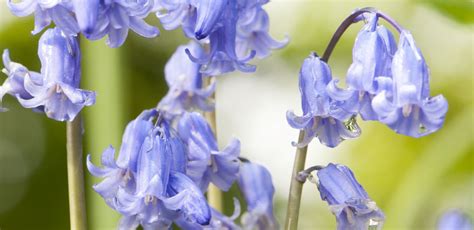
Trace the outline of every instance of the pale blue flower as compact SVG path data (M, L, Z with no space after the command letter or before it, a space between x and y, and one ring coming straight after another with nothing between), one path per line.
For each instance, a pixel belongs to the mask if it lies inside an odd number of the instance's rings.
M377 229L381 229L385 218L383 213L377 206L375 202L370 199L367 193L355 178L351 170L347 167L342 165L331 164L321 169L316 173L319 180L318 187L322 199L328 203L332 212L336 217L338 230L366 230L370 227Z
M303 116L297 116L291 111L287 111L287 121L291 127L305 131L305 135L303 139L300 143L292 143L296 146L301 147L308 145L315 136L319 139L321 143L329 147L335 147L342 141L346 139L358 137L360 134L360 130L352 116L354 115L340 108L341 102L332 99L327 93L326 88L331 79L331 72L329 66L324 62L315 54L311 54L304 62L300 71L299 82L300 92L302 96L302 104Z
M74 17L71 2L67 1L55 0L23 0L17 3L14 3L13 0L7 0L7 4L11 12L15 15L21 17L27 16L34 13L35 19L35 27L32 33L37 34L42 31L45 27L49 26L52 20L65 34L70 36L74 35L78 33L80 29L78 24Z
M27 16L34 13L35 19L35 28L32 34L37 34L45 28L50 25L51 21L65 33L70 36L75 36L81 31L87 39L96 40L108 35L106 42L110 47L119 47L124 43L130 29L144 37L151 38L159 35L159 30L145 22L144 18L154 11L156 7L156 0L136 0L132 1L112 0L108 1L94 0L67 0L63 1L55 0L48 1L42 0L23 0L18 3L13 3L12 0L8 0L8 5L12 13L18 16Z
M449 210L442 215L438 221L437 228L437 230L472 230L473 228L472 221L468 215L459 210Z
M229 25L222 22L225 17L231 15L226 15L222 16L226 10L226 8L233 8L228 5L232 4L236 4L236 2L231 0L203 0L199 1L196 1L197 14L196 19L195 31L194 31L196 39L200 40L208 36L215 30L219 27L223 26L227 26Z
M226 216L218 211L212 208L211 209L211 216L212 216L211 220L209 224L205 226L183 220L185 219L179 218L176 222L176 223L181 229L188 230L204 229L207 230L241 230L241 227L234 223L235 220L238 216L239 212L234 212L234 215L230 217Z
M271 229L278 229L278 224L273 213L273 198L275 191L272 181L272 178L268 170L264 167L255 163L243 162L240 168L238 183L241 192L245 199L247 206L247 212L242 217L242 223L245 229L258 229L262 230Z
M4 72L9 76L6 82L0 88L0 97L7 93L16 96L21 105L26 108L30 108L43 112L50 118L60 121L72 121L84 106L89 106L95 104L95 93L90 91L79 89L81 75L80 70L80 50L76 38L67 36L58 28L48 29L41 37L39 42L38 53L41 63L41 73L30 72L24 67L16 63L11 62L7 51L3 54L5 67Z
M237 139L233 139L228 146L221 151L218 150L217 141L209 125L203 117L199 113L193 112L191 113L184 113L178 123L178 133L182 140L185 141L187 148L187 165L186 174L200 187L202 191L206 191L209 184L211 182L221 189L227 191L238 176L239 168L239 162L238 157L240 153L240 143Z
M202 65L201 72L206 75L218 75L238 70L244 72L255 72L256 66L247 63L257 55L260 58L268 56L271 50L283 47L287 42L288 38L281 42L276 41L271 38L268 33L269 27L269 21L267 13L263 10L262 5L269 1L249 0L222 0L202 1L180 0L162 0L157 15L165 29L174 29L181 26L186 36L209 46L209 52L202 56L195 54L189 50L187 52L192 61Z
M421 53L416 45L412 36L407 30L401 32L398 49L394 56L391 68L393 79L393 86L391 90L385 90L380 93L373 99L372 104L375 111L378 115L380 121L386 124L392 129L398 133L414 137L421 137L436 131L442 127L448 107L446 99L441 95L434 97L430 97L429 84L429 70Z
M207 225L211 217L210 209L200 189L184 173L186 169L186 161L185 150L182 142L168 123L157 110L147 110L128 125L124 135L120 155L115 163L113 155L113 149L109 148L103 155L103 162L104 168L97 168L90 161L90 156L88 156L88 167L93 175L106 178L101 182L93 187L100 194L111 207L123 215L119 229L133 229L140 225L147 229L159 229L168 228L179 216L187 221L201 225Z
M158 3L158 11L156 15L159 19L164 29L168 30L172 30L176 29L181 26L186 36L190 38L195 38L194 32L196 23L196 19L197 15L195 4L192 0L159 0Z
M96 40L108 35L106 42L109 47L119 47L124 43L128 35L129 29L144 37L151 38L159 35L159 30L145 22L144 18L153 11L155 7L155 0L137 0L132 2L116 0L102 2L102 0L99 5L95 5L90 8L98 11L98 16L93 28L87 27L87 31L83 31L86 37L92 40ZM84 21L84 24L88 24L88 22L93 20L89 18L87 13L84 17L78 18L79 22ZM78 14L75 16L80 16L83 14ZM96 4L95 2L88 4Z
M339 80L333 79L328 86L328 92L332 98L343 102L340 106L345 110L354 114L360 114L363 120L377 120L379 116L373 111L372 104L372 98L378 93L391 87L391 70L392 58L396 50L396 44L391 32L382 25L378 25L378 16L374 13L363 15L367 18L367 23L358 34L353 49L353 62L347 72L347 83L348 87L346 90L338 89L336 85Z
M273 49L280 49L287 45L289 41L288 37L281 41L274 40L269 34L269 26L270 22L268 14L261 6L269 1L249 0L239 1L241 8L239 11L239 17L237 25L236 49L238 56L242 57L248 55L248 52L254 50L258 58L264 58L270 55Z
M158 106L159 109L171 115L179 115L186 111L197 109L204 111L212 111L214 108L214 103L211 97L215 90L215 81L205 88L203 88L203 77L199 70L200 69L200 65L189 60L185 52L185 49L189 49L194 53L200 55L204 53L203 49L196 42L192 41L187 45L179 46L167 63L165 67L165 78L169 87L168 93L160 102Z
M209 34L210 52L206 57L198 57L190 52L189 50L186 50L191 60L202 65L201 72L207 75L219 75L237 70L244 72L255 72L256 67L247 63L250 60L255 56L256 52L252 51L247 57L241 58L237 56L236 49L237 24L238 16L238 10L236 0L230 0L222 13L223 20L221 21L222 25L214 29L212 33Z

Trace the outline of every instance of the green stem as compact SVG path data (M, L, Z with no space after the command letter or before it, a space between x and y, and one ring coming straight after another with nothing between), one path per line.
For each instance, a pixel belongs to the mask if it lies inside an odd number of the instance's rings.
M207 192L207 196L209 204L215 209L222 212L223 210L223 196L222 192L219 188L212 184L210 184ZM217 140L217 135L216 114L216 110L209 112L205 112L204 115L211 127ZM211 84L211 77L207 77L203 79L204 81L204 87L205 87ZM211 98L215 100L215 92L211 97Z
M301 148L297 148L294 162L289 194L285 227L286 230L293 230L297 229L298 221L302 190L304 183L298 180L297 177L299 172L304 170L307 152L307 146ZM298 143L302 142L305 134L304 130L301 130L299 134Z
M82 132L82 121L81 114L78 114L72 122L67 122L67 158L68 180L69 203L70 217L70 225L72 230L83 230L87 229L86 213L85 208L84 177L83 165Z

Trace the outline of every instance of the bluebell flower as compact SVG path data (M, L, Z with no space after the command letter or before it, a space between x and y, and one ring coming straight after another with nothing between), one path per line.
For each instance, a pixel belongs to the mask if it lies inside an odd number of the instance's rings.
M244 72L255 72L255 66L247 63L256 56L260 58L266 57L270 54L270 50L280 48L286 45L288 38L281 42L276 41L270 37L268 33L269 27L269 20L268 15L261 6L269 1L251 0L224 0L202 1L178 0L162 0L157 15L165 29L174 29L181 26L186 36L193 39L199 40L203 44L209 45L209 54L201 56L195 54L189 50L187 52L192 61L202 65L201 72L206 75L218 75L238 70Z
M196 42L192 41L187 45L179 46L167 63L165 67L165 78L169 87L168 93L160 102L158 106L160 110L165 111L169 114L174 115L179 115L186 111L197 109L204 111L212 111L214 108L213 100L209 97L215 92L215 81L205 88L203 88L203 77L199 70L201 66L189 60L185 52L185 49L189 49L196 54L203 54L204 52L202 48Z
M100 0L72 0L73 9L80 31L87 35L91 34L96 25L98 19L100 4Z
M153 121L157 114L156 110L145 110L134 120L128 124L123 135L120 153L116 162L114 158L115 151L113 147L108 147L102 154L102 161L103 168L99 168L93 165L90 159L90 155L87 156L87 166L91 174L95 176L105 178L102 182L93 186L94 190L101 195L109 206L114 207L114 202L116 198L118 190L121 189L131 193L135 192L136 178L139 153L145 140L152 132L154 126Z
M89 155L87 165L93 175L106 178L101 182L93 187L104 199L108 205L123 215L119 229L132 229L140 225L147 229L159 229L168 228L174 220L180 216L190 222L205 225L209 223L211 216L210 209L201 191L190 178L185 175L186 165L185 149L182 142L168 123L157 110L146 110L126 127L120 153L115 163L113 149L109 148L102 156L104 168L95 167L90 161Z
M268 170L264 167L255 163L243 162L241 165L239 175L238 184L247 204L247 212L242 217L242 222L245 229L278 229L278 224L273 213L273 198L275 191L272 181L272 178Z
M236 51L237 22L238 18L238 7L235 0L229 0L226 6L223 10L222 15L223 20L221 21L222 25L214 29L214 31L209 35L210 53L204 57L198 57L187 49L186 51L192 61L202 65L201 72L207 75L218 75L238 70L244 72L255 72L256 67L247 63L250 60L257 54L253 50L248 56L243 58L238 57Z
M377 229L381 229L385 218L383 212L377 207L375 202L370 199L367 193L355 178L353 172L347 167L342 165L338 165L330 163L330 164L317 172L317 176L319 180L318 187L322 199L328 203L332 212L336 217L338 230L365 230L370 227L374 227Z
M26 108L30 108L43 112L50 118L60 121L72 121L84 106L89 106L95 104L95 93L90 91L79 89L80 79L80 50L76 38L67 36L59 28L54 28L46 31L41 37L39 42L38 53L41 63L41 73L31 72L22 66L18 64L11 62L8 56L8 52L3 53L5 67L4 71L9 77L0 90L9 94L16 96L21 105Z
M438 221L437 228L437 230L472 230L473 228L472 222L469 216L459 210L449 210L442 215Z
M213 230L241 230L241 227L236 224L235 225L235 221L240 214L240 205L237 199L234 197L234 213L229 217L212 208L211 209L211 219L209 224L204 226L194 223L187 221L183 218L178 218L175 222L181 229L190 230L200 229Z
M358 137L360 134L360 130L352 114L340 108L340 101L333 100L327 93L326 88L331 79L331 72L329 66L324 62L315 54L311 54L304 62L300 70L299 83L300 90L302 97L302 104L303 116L297 116L291 111L287 111L287 120L290 126L297 129L303 129L305 133L303 140L298 143L292 143L299 148L307 145L315 136L319 139L321 143L329 147L335 147L342 141L346 139Z
M209 0L207 1L197 1L196 5L197 11L196 20L195 31L194 31L196 39L200 40L208 36L215 30L219 27L224 26L230 26L222 22L221 16L226 12L226 8L234 8L227 5L236 4L236 2L231 0ZM226 16L230 16L228 13Z
M190 113L184 113L180 119L178 125L178 133L182 140L185 141L187 148L187 165L186 174L200 187L202 191L206 191L209 184L211 182L221 189L227 191L238 176L239 168L239 162L238 157L240 153L240 143L237 139L233 139L227 147L223 150L219 152L216 139L209 125L203 117L199 113L194 112Z
M145 22L143 19L156 9L156 4L155 0L142 0L128 1L112 0L108 1L92 0L74 0L60 1L56 0L50 1L24 0L18 3L14 3L10 0L7 1L8 5L12 13L18 16L27 16L34 13L35 17L35 28L32 33L35 34L39 33L53 21L63 32L69 36L76 36L80 31L89 39L96 40L108 35L106 42L110 47L118 47L123 44L128 34L128 30L131 29L142 36L149 38L155 37L159 35L159 30Z
M27 16L34 13L35 19L35 27L32 33L37 34L42 31L45 27L49 26L52 20L63 32L70 36L77 34L80 31L79 26L73 15L72 11L72 7L69 1L64 2L59 0L46 1L32 0L22 0L21 2L15 3L11 0L7 0L7 4L11 12L15 15L21 17Z
M380 93L373 99L372 103L374 110L379 115L379 120L398 133L414 137L421 137L436 131L443 125L448 106L446 99L441 95L434 97L430 97L429 82L429 70L421 53L417 47L412 36L407 30L401 32L398 49L394 56L391 68L393 79L393 86L391 90L385 90Z
M328 92L332 98L344 102L340 105L343 109L354 114L360 114L363 120L377 120L378 116L373 110L371 102L374 96L378 93L391 87L391 69L392 59L396 49L396 44L391 32L382 25L378 25L378 16L374 13L363 15L367 18L367 23L358 34L353 49L353 62L349 68L347 74L347 80L348 89L344 90L338 89L336 85L338 81L337 79L332 80L328 86Z
M32 95L25 89L24 82L25 79L28 75L32 80L41 84L43 80L41 75L39 73L30 71L22 65L18 63L12 62L10 58L9 51L5 49L2 56L4 67L6 67L2 70L8 77L0 88L0 102L2 101L3 97L7 94L21 98L26 99L31 99ZM6 111L7 109L0 106L0 111Z
M197 13L196 6L196 2L189 0L162 0L158 2L158 9L156 15L159 19L164 29L168 30L172 30L176 29L181 26L186 36L190 38L195 38L195 32Z
M270 22L268 14L261 6L269 1L251 0L238 1L241 4L239 12L239 18L237 24L236 50L239 57L247 56L249 52L253 50L256 52L256 57L260 58L264 58L270 55L272 49L280 49L287 45L290 38L286 37L281 41L275 41L269 34L269 22Z
M102 0L99 5L94 5L90 7L94 12L97 11L98 15L93 28L89 25L94 19L87 17L90 14L76 14L77 17L84 16L77 19L78 21L86 25L83 31L85 36L89 39L96 40L108 35L106 42L107 45L111 47L119 47L124 43L128 35L129 29L144 37L151 38L159 35L159 30L145 22L144 18L153 11L155 7L155 0L139 0L131 2L115 0L102 2ZM97 4L93 0L89 0L92 2L86 4Z

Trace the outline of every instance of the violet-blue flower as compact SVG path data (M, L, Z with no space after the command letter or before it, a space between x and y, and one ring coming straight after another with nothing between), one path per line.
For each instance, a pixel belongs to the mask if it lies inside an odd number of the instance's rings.
M22 0L21 2L15 3L11 0L7 0L7 4L11 12L15 15L21 17L27 16L34 13L35 19L35 27L32 33L37 34L43 30L46 27L53 21L62 31L68 35L76 35L79 31L79 26L72 13L72 7L69 1L51 0L52 1L34 0Z
M184 113L178 123L178 133L182 140L185 141L187 148L187 167L186 174L200 187L202 191L206 191L209 184L211 182L221 189L227 191L238 176L239 168L239 162L238 157L240 153L240 142L236 139L231 140L230 144L223 150L219 152L216 139L209 125L204 118L199 113L193 112L191 113Z
M392 66L393 85L392 90L386 90L381 92L373 99L372 104L375 111L379 116L379 120L398 133L414 137L421 137L436 131L443 125L445 116L448 109L448 104L445 98L441 95L434 97L430 97L429 82L429 70L421 53L409 31L405 30L401 32L398 49L393 59Z
M135 193L135 185L139 153L141 149L146 137L150 135L153 129L153 119L157 114L156 110L146 110L140 114L137 118L128 124L123 135L121 148L116 162L114 156L115 150L110 146L103 152L101 164L105 167L101 168L94 166L90 159L90 155L87 156L87 166L91 174L95 176L105 178L102 182L93 186L94 190L102 196L108 205L114 208L117 194L118 190L121 189L131 193Z
M242 222L245 229L278 229L278 224L273 213L273 198L275 191L272 181L271 173L264 167L254 163L246 162L242 162L240 169L238 183L240 189L245 199L247 206L247 212L242 217Z
M382 25L378 25L378 16L374 13L363 15L367 18L367 22L357 36L353 49L353 62L347 72L347 80L348 89L344 90L338 89L336 85L339 80L333 79L328 86L328 92L332 98L343 102L340 106L345 110L355 114L359 113L364 120L377 120L379 116L373 111L372 104L372 98L378 93L391 87L391 68L392 58L396 50L396 44L391 32Z
M470 217L461 211L459 210L449 210L442 215L438 221L437 226L437 230L469 230L473 229L472 221L471 221Z
M195 31L196 19L197 15L196 8L196 2L189 0L162 0L158 2L158 9L156 15L159 19L164 29L168 30L172 30L176 29L181 26L185 35L190 38L195 38L194 29Z
M8 52L4 53L4 61L5 67L4 71L9 77L0 91L16 96L21 105L26 108L31 108L38 111L42 111L50 118L60 121L72 121L84 106L89 106L95 104L95 93L90 91L86 91L79 88L81 74L80 69L80 50L76 38L68 36L59 29L56 28L52 29L48 29L41 37L39 42L38 53L41 63L41 74L34 72L30 72L24 67L9 60Z
M200 70L200 65L189 60L184 49L188 49L194 53L200 55L204 53L203 49L196 42L192 41L186 45L179 46L167 63L165 67L165 78L168 84L169 88L167 95L161 100L158 106L159 109L171 115L179 115L186 111L197 109L204 111L210 111L214 109L214 105L213 101L210 97L215 90L215 81L205 88L203 88L203 77L199 70Z
M280 49L287 45L290 38L286 37L281 41L275 41L269 34L269 22L270 22L268 14L261 6L269 1L253 0L244 0L239 2L240 6L239 15L237 26L236 49L238 56L243 57L253 50L255 51L258 58L264 58L270 55L272 49Z
M86 27L88 31L83 31L87 38L92 40L96 40L108 35L106 42L109 47L119 47L124 43L128 35L129 29L144 37L151 38L159 35L159 29L148 24L144 20L144 18L153 11L155 7L155 0L139 0L131 2L115 0L111 1L100 2L100 4L93 7L94 11L98 9L98 13L97 20L93 29ZM85 21L84 24L87 24L89 18L84 17L82 18L78 18L78 21ZM90 4L96 4L93 0ZM76 16L80 16L78 13Z
M105 177L104 181L93 187L106 201L112 207L123 215L120 225L121 229L135 228L140 224L146 229L168 228L175 219L181 216L190 222L205 225L210 221L210 209L201 191L190 178L183 174L186 168L185 150L183 144L169 124L157 110L146 110L139 117L128 125L124 136L121 151L116 164L113 159L113 151L107 151L110 161L103 161L105 168L96 168L88 159L88 167L93 175Z
M202 65L201 73L208 75L218 75L238 70L244 72L255 72L256 67L247 63L250 60L256 55L255 51L252 51L247 57L241 58L237 56L236 49L237 24L238 16L238 7L235 0L229 0L222 14L222 26L217 27L209 36L210 48L210 52L207 56L199 58L188 50L186 50L191 60Z
M340 108L340 102L329 97L326 88L331 79L331 72L329 66L315 54L311 54L304 62L300 71L299 82L300 92L302 96L302 104L303 116L297 116L291 111L287 111L287 120L290 126L297 129L304 130L305 134L303 140L299 143L293 143L293 145L300 147L306 146L315 136L319 139L321 143L329 147L335 147L342 141L346 139L358 137L360 134L360 130L354 118L351 118L352 114Z
M165 29L174 29L181 25L186 36L197 40L201 40L201 44L209 44L209 54L200 57L189 50L187 52L189 56L193 61L202 65L201 72L207 75L217 75L227 73L236 70L244 72L251 72L255 71L255 66L248 63L255 56L262 58L270 54L270 50L280 48L286 45L288 38L281 42L273 40L268 33L269 27L269 20L268 15L261 6L269 1L251 0L230 0L208 1L172 0L162 0L157 15Z
M377 207L375 202L370 199L367 193L355 178L353 173L348 167L341 165L331 164L321 169L316 173L319 180L318 187L322 199L328 203L332 212L336 217L338 230L365 230L371 227L376 227L376 229L381 229L385 218L383 212Z
M211 219L208 225L205 226L190 222L181 217L174 222L182 229L189 230L201 229L212 230L239 230L242 228L236 224L235 221L239 216L241 211L240 206L238 199L234 198L234 211L231 217L225 215L211 207Z

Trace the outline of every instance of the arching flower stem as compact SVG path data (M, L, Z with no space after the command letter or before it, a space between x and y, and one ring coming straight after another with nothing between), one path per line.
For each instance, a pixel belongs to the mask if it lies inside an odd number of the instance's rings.
M304 182L300 181L298 176L300 172L304 170L307 152L307 145L301 148L297 147L295 157L292 174L287 209L287 213L285 221L285 230L295 230L297 229L302 190ZM347 29L353 24L359 21L357 18L364 13L376 13L377 17L383 18L385 20L390 24L400 33L403 29L396 21L384 13L374 8L369 7L365 8L359 9L349 15L341 24L337 29L326 48L321 60L327 63L337 43ZM305 135L305 130L300 130L298 142L302 142Z
M358 22L357 18L364 13L375 13L379 17L384 19L390 24L400 33L403 29L396 21L389 16L382 12L374 8L368 7L360 9L355 11L346 18L337 29L330 41L321 59L327 63L337 43L347 29L354 23Z

